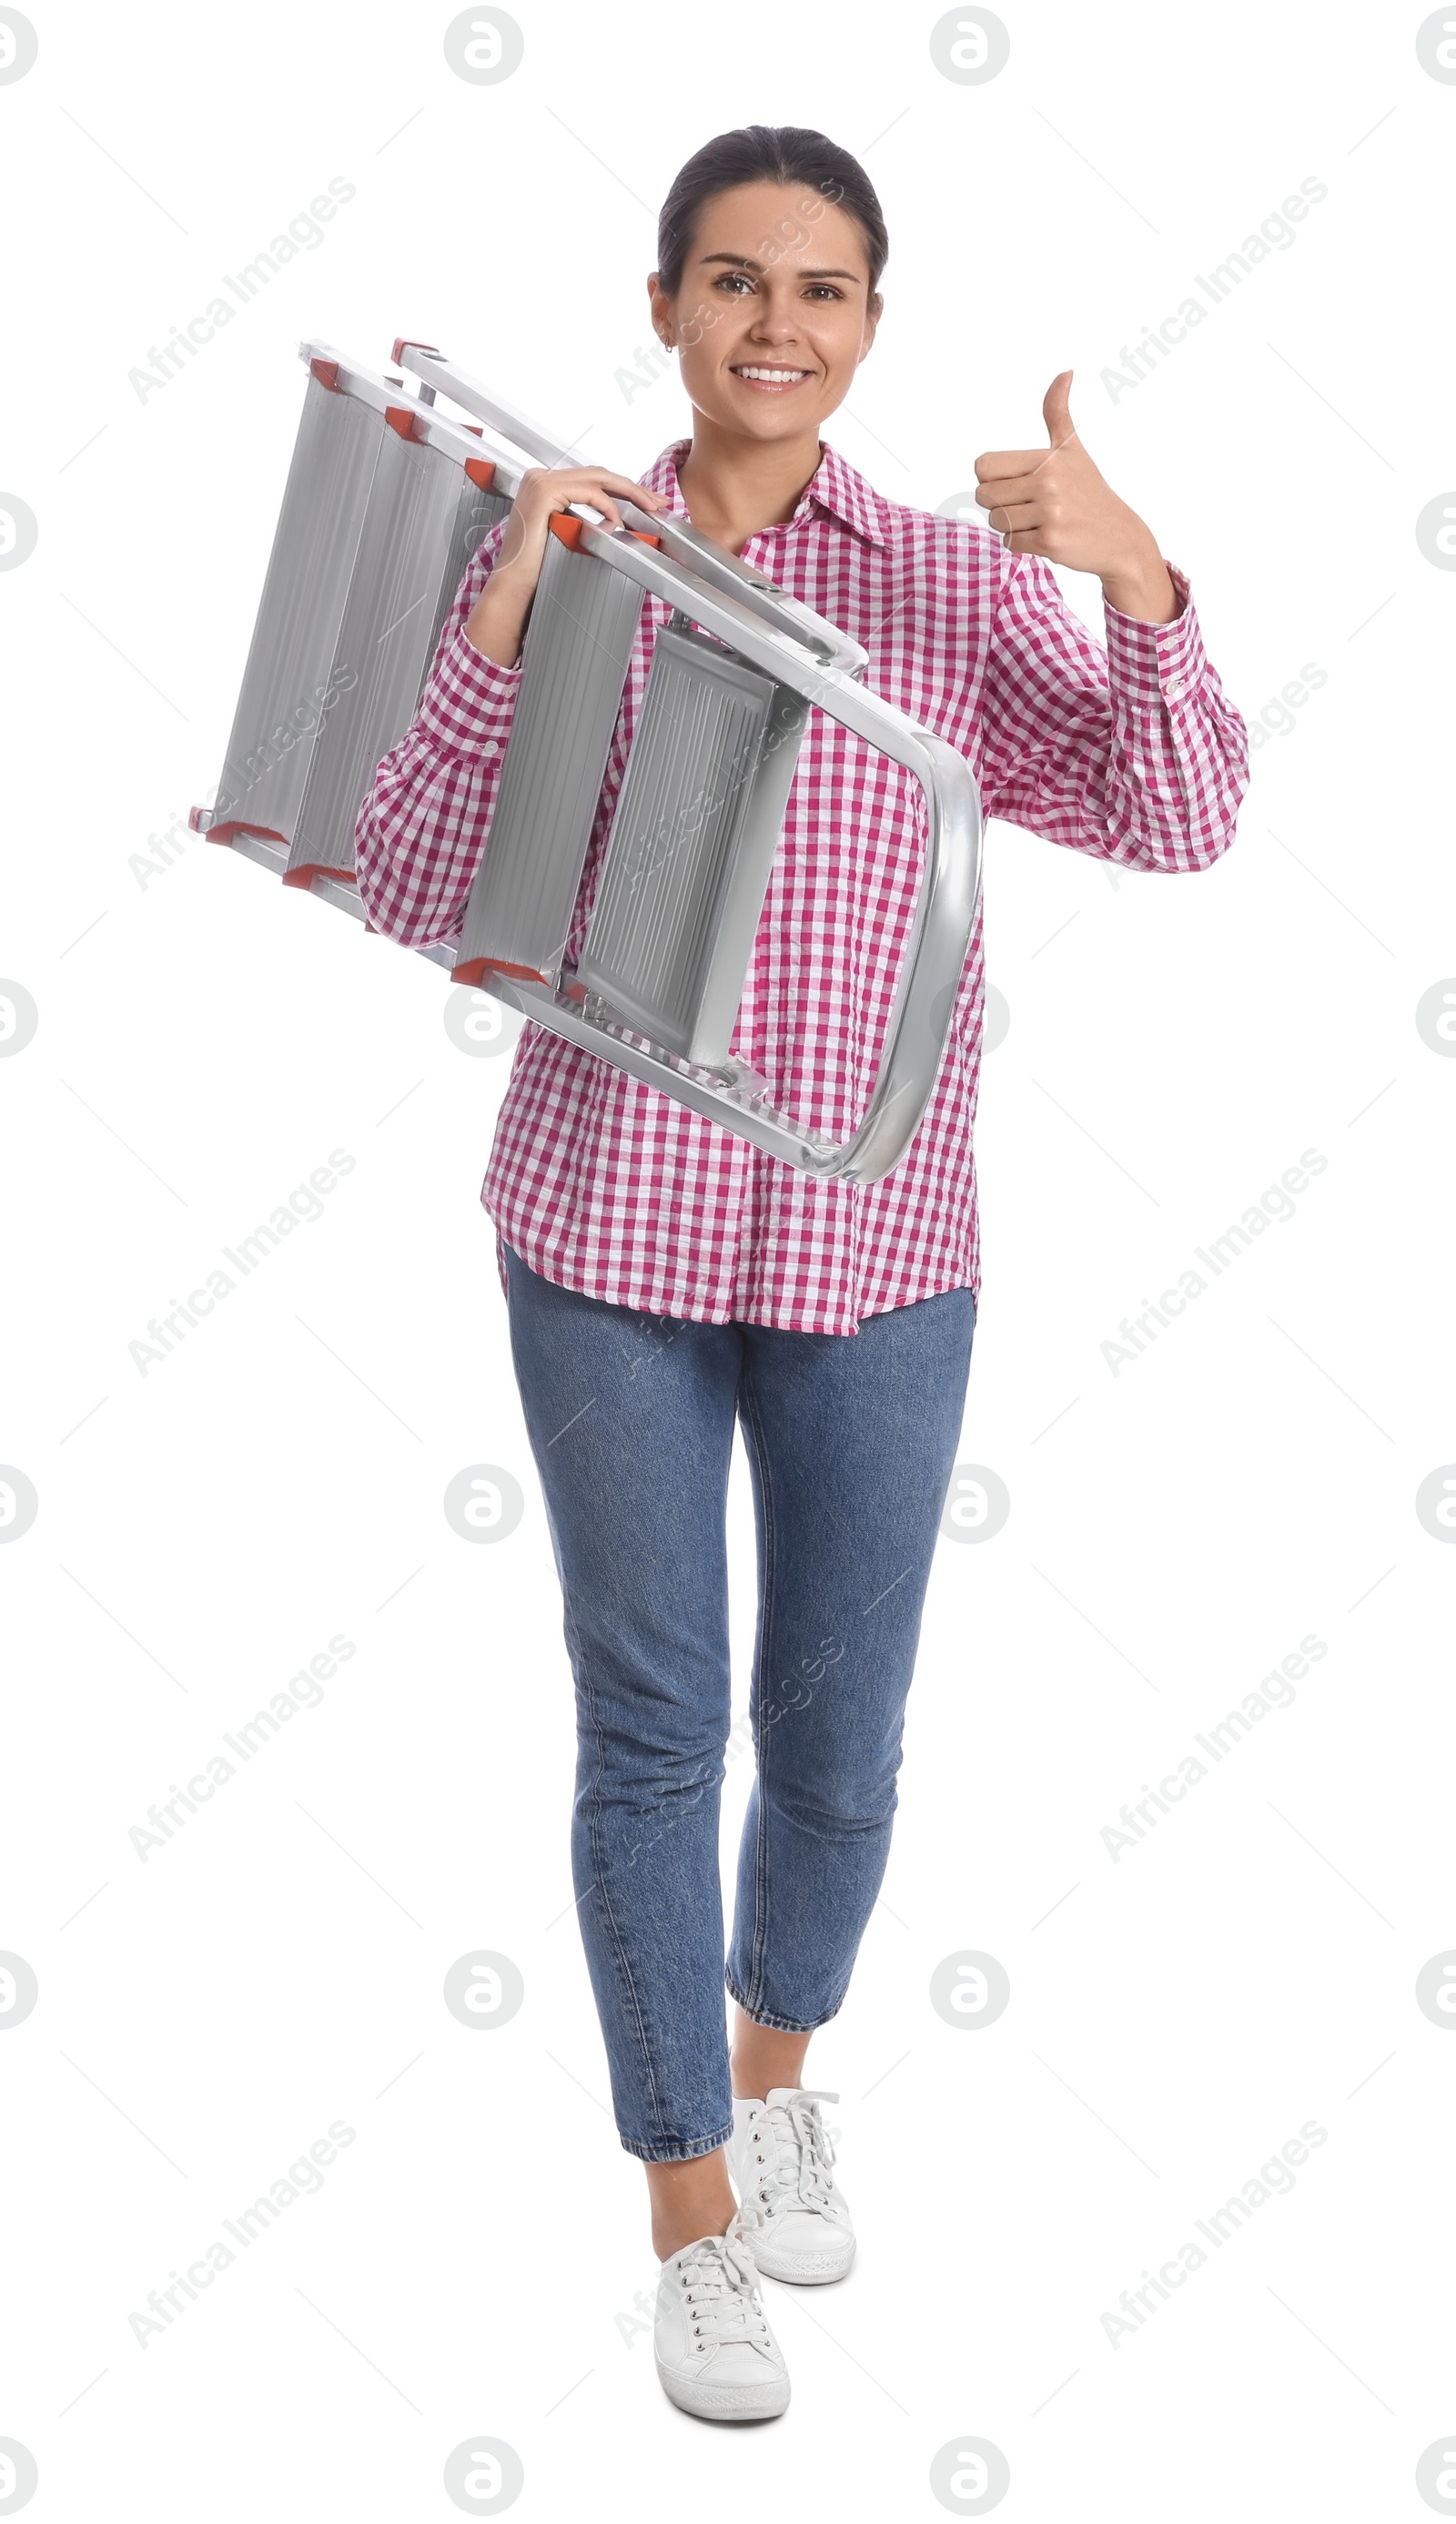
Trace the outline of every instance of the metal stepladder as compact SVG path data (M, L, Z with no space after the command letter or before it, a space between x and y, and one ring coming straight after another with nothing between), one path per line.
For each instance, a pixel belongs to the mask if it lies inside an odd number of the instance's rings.
M678 517L651 513L623 500L619 532L583 506L555 517L523 645L520 681L484 853L467 900L461 944L414 950L555 1032L810 1175L875 1182L903 1156L936 1084L980 892L982 814L966 757L866 687L864 650ZM570 461L558 444L428 346L396 341L394 375L364 369L322 343L299 346L310 370L305 405L216 805L192 808L191 827L364 918L354 873L354 824L378 763L408 730L469 555L510 503L528 466ZM766 1080L728 1051L809 709L815 706L914 774L927 801L926 855L878 1067L859 1126L842 1142L773 1107ZM645 595L666 603L578 959L564 957ZM442 394L468 419L438 412Z

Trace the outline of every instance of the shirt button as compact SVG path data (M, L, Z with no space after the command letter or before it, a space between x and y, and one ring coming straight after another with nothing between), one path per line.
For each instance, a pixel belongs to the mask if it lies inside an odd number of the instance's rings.
M1175 676L1165 680L1162 688L1165 699L1176 700L1185 697L1187 688L1183 679Z
M489 739L484 742L481 748L482 756L490 756L495 754L498 750L497 740Z

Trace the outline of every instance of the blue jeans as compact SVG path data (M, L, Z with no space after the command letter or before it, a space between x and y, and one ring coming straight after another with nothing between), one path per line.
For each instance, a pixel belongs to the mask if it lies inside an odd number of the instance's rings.
M527 1429L543 1486L576 1687L579 1747L571 1845L578 1910L623 2147L649 2161L695 2158L722 2145L733 2125L723 1988L759 2023L801 2032L837 2014L888 1861L905 1701L917 1650L924 1595L961 1426L974 1324L972 1291L961 1287L866 1319L851 1336L658 1316L585 1296L545 1279L506 1247L510 1335ZM725 1501L736 1420L743 1426L755 1506L760 1605L749 1711L757 1771L741 1841L733 1932L725 1965L717 1819L731 1716Z

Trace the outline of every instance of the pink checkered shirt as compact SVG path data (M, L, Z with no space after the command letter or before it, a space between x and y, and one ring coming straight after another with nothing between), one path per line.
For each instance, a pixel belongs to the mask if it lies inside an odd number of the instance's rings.
M790 521L753 534L741 557L869 650L868 685L965 753L980 783L985 813L1129 868L1171 873L1208 868L1229 847L1247 777L1246 730L1206 658L1186 580L1175 571L1182 611L1158 626L1105 608L1105 651L1065 606L1050 567L1035 557L1010 557L992 531L892 502L828 446ZM982 925L979 911L937 1085L905 1157L873 1186L811 1178L530 1020L523 1025L480 1197L502 1238L546 1278L594 1297L659 1314L849 1335L867 1316L980 1281L973 1135L984 1007ZM861 740L814 711L806 729L731 1049L768 1079L773 1103L842 1140L859 1124L868 1099L924 855L925 818L918 783ZM484 849L520 675L474 651L462 628L500 549L504 520L485 539L464 575L412 728L381 763L357 822L358 884L372 926L408 946L459 940L466 897ZM664 602L646 600L566 953L579 952ZM642 478L687 515L676 474L688 441L667 449Z

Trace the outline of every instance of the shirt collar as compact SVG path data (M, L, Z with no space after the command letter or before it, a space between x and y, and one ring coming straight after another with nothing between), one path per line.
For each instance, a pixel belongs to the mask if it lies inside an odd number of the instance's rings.
M820 509L875 547L888 547L887 501L836 450L821 441L821 462L806 485L787 525L798 525L807 519ZM678 480L678 464L685 460L693 442L684 439L666 448L642 477L644 485L666 494L670 511L687 517L688 510Z

